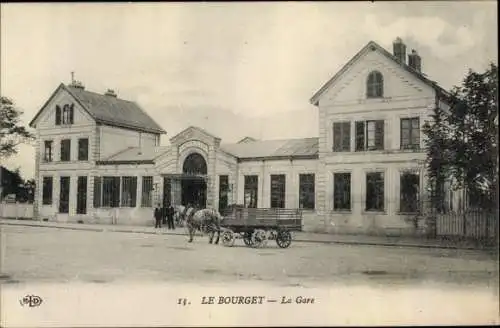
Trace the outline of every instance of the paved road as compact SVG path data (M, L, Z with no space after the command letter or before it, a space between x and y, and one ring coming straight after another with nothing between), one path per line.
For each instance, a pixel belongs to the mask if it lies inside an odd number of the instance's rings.
M294 243L287 249L280 249L272 242L264 249L254 249L243 246L242 240L237 240L234 247L209 245L207 237L198 237L191 245L185 236L169 236L104 232L76 231L34 227L16 227L4 226L1 231L2 257L0 283L31 282L93 282L97 283L137 281L168 282L213 282L222 281L230 283L241 281L267 283L277 286L303 286L308 287L359 284L389 285L444 284L456 284L485 287L490 286L498 288L498 264L493 256L477 251L341 245Z

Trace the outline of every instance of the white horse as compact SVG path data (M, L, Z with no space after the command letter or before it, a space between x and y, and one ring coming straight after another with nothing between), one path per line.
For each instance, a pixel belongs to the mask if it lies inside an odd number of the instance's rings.
M185 219L189 234L189 242L193 242L194 235L196 230L205 231L209 232L209 243L212 244L215 233L217 233L217 237L214 244L218 244L220 238L221 222L223 218L220 213L216 210L211 208L203 209L195 211L195 208L189 208L185 214Z
M181 205L177 205L175 206L174 207L174 222L179 226L183 225L184 219L185 221L185 216L187 208L185 206Z

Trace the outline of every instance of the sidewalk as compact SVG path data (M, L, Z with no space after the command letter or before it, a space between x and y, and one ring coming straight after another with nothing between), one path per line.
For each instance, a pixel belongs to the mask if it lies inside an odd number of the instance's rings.
M294 232L293 237L294 242L324 243L331 244L343 244L362 245L381 246L404 247L431 248L472 250L494 250L495 247L480 244L476 242L463 240L430 239L414 237L392 237L361 235L349 235L318 233L298 232ZM151 226L129 226L119 225L85 224L49 222L30 220L0 219L0 225L42 227L62 229L102 232L140 233L145 234L180 235L184 235L186 231L182 228L176 228L176 230L172 231L162 227L160 231Z

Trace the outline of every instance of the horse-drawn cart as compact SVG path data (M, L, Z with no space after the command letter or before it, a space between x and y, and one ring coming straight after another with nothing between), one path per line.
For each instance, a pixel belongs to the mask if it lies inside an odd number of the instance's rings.
M275 240L277 244L280 248L286 248L290 246L292 239L292 231L302 231L302 211L297 209L256 208L244 208L235 206L224 214L224 218L221 223L223 245L228 246L233 246L236 239L242 239L247 246L254 247L260 247L265 246L268 240Z

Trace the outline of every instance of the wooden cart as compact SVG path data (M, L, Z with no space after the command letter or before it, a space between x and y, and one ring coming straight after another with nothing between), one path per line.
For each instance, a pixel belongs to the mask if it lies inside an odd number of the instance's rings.
M221 224L222 232L221 236L223 245L228 246L233 246L236 239L242 239L247 246L252 247L262 247L266 245L268 240L275 240L277 244L280 248L286 248L290 246L292 239L292 231L302 231L302 211L298 209L255 208L245 208L238 206L234 206L223 214L225 214Z

